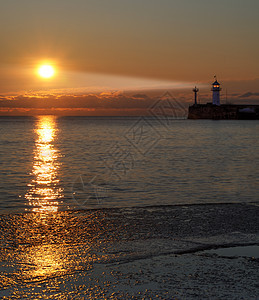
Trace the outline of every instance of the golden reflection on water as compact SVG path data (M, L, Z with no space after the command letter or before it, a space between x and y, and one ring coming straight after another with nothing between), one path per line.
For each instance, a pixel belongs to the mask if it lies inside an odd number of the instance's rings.
M61 250L59 245L53 245L43 245L34 247L27 252L25 252L25 256L23 260L29 267L24 273L25 277L27 276L31 279L37 278L39 277L46 278L50 276L57 274L61 275L61 274L66 272L69 267L69 262L66 257L67 252L64 246Z
M60 154L55 145L55 140L57 131L56 126L56 120L55 116L39 116L36 125L35 132L37 136L35 143L34 159L32 172L33 178L31 182L28 186L30 188L25 197L28 201L29 206L31 206L31 211L43 213L53 212L57 212L60 200L63 196L62 189L58 186L59 182L58 175L58 170L60 166L59 160Z

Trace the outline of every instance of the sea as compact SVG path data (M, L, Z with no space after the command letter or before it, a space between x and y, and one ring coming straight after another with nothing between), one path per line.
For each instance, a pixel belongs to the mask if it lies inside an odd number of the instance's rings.
M259 121L233 120L192 120L163 117L60 117L49 115L31 117L0 117L0 299L155 299L240 298L252 299L259 296L256 274L258 259L255 255L235 255L236 259L226 259L224 255L206 252L210 249L251 246L258 254L259 170Z

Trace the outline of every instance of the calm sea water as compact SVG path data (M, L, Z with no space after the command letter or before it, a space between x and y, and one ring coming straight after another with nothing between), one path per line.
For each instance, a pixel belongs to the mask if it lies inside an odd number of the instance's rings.
M0 213L13 212L36 211L43 212L84 208L121 207L208 203L258 202L259 198L259 121L166 120L159 120L150 118L86 117L68 117L40 116L38 117L0 117Z

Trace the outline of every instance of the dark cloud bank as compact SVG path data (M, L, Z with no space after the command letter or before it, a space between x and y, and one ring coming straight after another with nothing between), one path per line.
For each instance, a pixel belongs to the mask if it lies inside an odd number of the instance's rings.
M193 96L191 92L187 93L169 94L164 92L157 92L157 95L150 94L146 93L136 92L132 94L117 92L108 92L96 94L76 95L30 95L26 96L22 95L14 96L0 96L0 115L23 115L46 114L69 115L139 115L144 115L148 114L151 107L159 100L169 100L177 106L179 104L186 108L193 102ZM233 95L229 101L231 103L244 103L259 104L259 93L248 92L242 95L238 94ZM202 103L211 102L211 94L201 94ZM223 98L221 103L224 103Z

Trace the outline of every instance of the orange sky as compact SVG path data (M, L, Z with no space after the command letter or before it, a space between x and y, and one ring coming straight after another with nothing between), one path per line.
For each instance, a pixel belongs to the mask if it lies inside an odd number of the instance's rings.
M70 100L66 102L68 113L73 108L75 113L79 113L80 109L78 100L86 102L81 108L87 115L87 98L92 92L100 96L103 91L125 93L142 91L150 98L169 89L186 104L192 101L191 87L195 85L199 86L201 93L200 97L207 101L210 97L210 85L216 73L223 88L223 96L227 93L233 102L247 101L254 102L259 100L259 41L257 37L259 25L259 2L255 0L240 1L220 0L216 1L168 0L157 1L153 0L131 1L117 0L103 1L99 0L93 1L76 0L72 1L58 0L37 1L33 0L15 0L2 2L1 7L0 32L1 39L0 56L0 114L12 114L12 108L18 113L35 113L39 104L36 100L33 107L28 108L28 102L45 94L51 95L49 111L65 110L54 103L59 97L69 96ZM54 64L57 71L56 76L48 80L44 80L35 74L37 68L44 60ZM17 101L20 96L28 98L26 104ZM104 105L104 110L110 109L110 113L116 113L109 107ZM99 108L100 115L107 113ZM92 107L88 112L99 109ZM121 103L117 109L122 110Z

